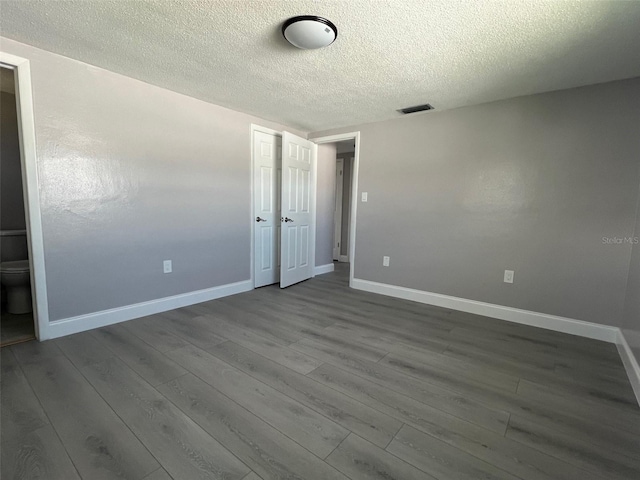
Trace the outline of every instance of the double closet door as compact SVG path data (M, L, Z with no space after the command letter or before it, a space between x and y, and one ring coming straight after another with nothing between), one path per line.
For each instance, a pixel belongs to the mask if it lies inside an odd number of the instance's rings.
M253 148L254 174L254 211L255 215L254 242L254 268L255 288L280 282L281 289L311 277L313 270L311 193L313 165L313 142L283 131L282 137L254 130Z

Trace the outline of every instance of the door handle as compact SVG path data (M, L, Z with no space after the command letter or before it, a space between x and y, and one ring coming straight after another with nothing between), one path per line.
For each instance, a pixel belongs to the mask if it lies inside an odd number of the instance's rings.
M293 222L294 222L294 220L287 217L286 216L284 220L286 223Z
M256 216L256 222L264 222L268 221L266 219L262 219L262 218L258 216L257 218Z

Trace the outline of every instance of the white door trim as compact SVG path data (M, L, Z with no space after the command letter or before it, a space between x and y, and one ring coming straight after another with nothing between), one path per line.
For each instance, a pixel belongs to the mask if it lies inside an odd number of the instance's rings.
M21 163L22 169L25 210L27 225L27 238L28 242L35 331L36 338L42 341L50 338L49 327L49 318L42 221L38 183L36 142L30 65L29 60L0 51L0 64L4 67L14 70L16 93Z
M336 177L334 201L334 227L333 250L333 260L339 261L341 256L340 254L341 250L340 244L342 236L342 215L343 193L344 169L344 159L336 159Z
M250 214L251 212L250 221L251 229L250 234L251 238L250 245L250 281L253 288L255 289L255 219L255 208L254 201L255 191L254 172L255 168L254 147L254 132L260 132L277 136L278 137L282 137L282 132L255 124L251 124L250 133L250 147L251 151L250 158Z
M318 172L317 167L318 149L318 145L315 141L308 139L313 143L312 148L312 163L311 170L313 178L311 182L311 197L310 201L311 215L310 233L311 237L310 254L312 258L312 265L313 265L311 278L314 278L318 274L316 270L316 232L317 210L317 204L316 200L317 190L317 180Z
M309 139L316 144L333 143L346 140L355 140L355 148L353 165L352 167L350 219L349 232L349 251L348 258L350 262L349 285L351 288L354 278L355 250L357 216L358 182L360 153L359 155L360 141L360 131L314 138ZM313 222L315 228L315 205L317 174L313 183L314 192L313 190L314 213ZM315 254L315 244L314 246L314 256Z

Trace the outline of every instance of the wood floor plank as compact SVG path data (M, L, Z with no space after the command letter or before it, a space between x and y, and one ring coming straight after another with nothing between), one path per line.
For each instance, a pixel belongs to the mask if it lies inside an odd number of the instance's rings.
M132 334L144 341L162 353L189 345L189 342L169 332L161 327L162 320L156 315L150 316L121 323L122 327Z
M620 454L611 450L598 447L582 438L560 433L556 430L548 429L533 422L517 416L511 416L506 436L537 449L559 459L564 460L586 470L597 472L605 478L613 480L637 480L640 476L640 454L636 451L635 458Z
M501 322L498 328L486 328L481 324L477 322L464 328L455 328L450 332L450 337L465 337L472 340L495 343L516 347L528 352L534 351L548 353L554 352L558 355L567 355L591 358L595 356L602 362L618 365L620 361L615 345L590 339L539 328L507 322Z
M159 390L185 413L265 480L283 478L305 480L317 480L344 479L344 477L317 457L241 406L193 375L189 374L161 386Z
M83 373L109 404L126 423L172 477L182 479L241 479L249 472L249 468L241 462L216 440L118 359L114 358L103 362L90 365L82 369Z
M284 395L271 387L254 379L248 375L205 351L192 347L186 347L168 352L169 356L186 369L229 397L321 458L325 458L350 432L343 427Z
M354 365L358 365L363 362L368 363L374 363L355 352L337 347L333 345L318 341L314 339L306 338L290 345L291 348L323 361L324 362L338 362L341 364Z
M245 327L251 329L260 335L274 342L282 345L286 345L299 339L299 335L281 328L272 322L265 322L260 314L260 310L254 311L246 307L238 308L233 305L228 304L224 299L219 299L204 305L195 305L187 308L195 313L199 316L206 315L225 320L233 324Z
M243 480L263 480L254 472L250 472Z
M538 405L545 404L556 410L564 412L570 412L574 415L591 420L599 421L603 418L607 418L607 424L614 428L637 434L640 430L640 410L635 411L627 408L621 408L616 404L603 403L598 399L589 398L582 396L571 395L564 392L560 392L544 386L522 379L518 388L518 396Z
M212 316L206 318L207 320L218 335L230 340L280 364L300 373L305 374L317 368L322 362L314 358L275 342L256 333L249 329L236 326L220 319Z
M410 397L428 405L499 433L503 434L506 429L508 414L501 404L496 405L495 398L501 399L501 391L489 389L479 382L470 382L462 378L442 373L435 369L425 382L423 378L413 377L381 364L367 361L354 356L349 352L331 347L312 340L306 340L291 345L295 348L355 374ZM484 402L474 401L474 396L478 397Z
M231 306L241 311L249 311L258 314L261 318L264 314L268 320L279 328L286 331L292 329L296 331L301 328L305 328L322 329L334 324L337 320L307 307L306 309L299 306L293 306L287 303L283 303L267 294L253 296L241 298L227 297L220 299L221 302ZM256 292L264 293L267 291L261 289Z
M290 292L290 297L297 298L301 305L307 304L307 308L311 305L317 309L335 313L336 309L332 305L340 304L339 314L336 319L347 323L364 318L371 324L375 324L391 330L402 330L409 333L422 336L428 331L430 336L437 338L443 338L447 336L451 327L438 320L434 321L426 315L409 316L399 315L391 309L386 310L369 306L357 300L353 301L339 291L333 290L323 295L318 295L314 292L304 292L306 285L302 284L299 289ZM331 298L332 302L327 309L327 298Z
M327 458L327 462L353 479L390 480L435 480L433 477L390 454L354 434L350 434L331 455Z
M605 392L616 392L624 397L628 397L630 393L633 396L633 390L630 384L628 375L623 371L623 378L617 369L608 369L608 371L601 370L599 371L595 368L588 370L569 368L562 364L556 364L555 371L555 380L551 386L558 383L576 383L580 385L593 388ZM527 378L535 383L543 383L543 381L538 381L534 378Z
M54 342L71 362L78 368L94 363L100 362L115 356L114 352L105 347L99 340L95 338L93 330L80 333L64 337L54 340Z
M81 480L60 440L50 425L46 425L38 429L22 432L19 438L3 441L0 448L0 478L15 480Z
M489 369L493 369L519 378L525 375L529 375L532 379L541 378L539 379L555 378L555 371L556 365L551 357L544 362L539 361L538 359L523 353L519 356L515 354L511 356L504 355L490 350L480 349L467 346L462 347L451 344L441 354L452 357L461 361L484 367Z
M38 400L30 386L12 352L9 347L3 347L1 351L0 365L1 369L0 382L0 410L2 434L0 439L17 439L30 432L50 424Z
M67 358L62 355L30 362L23 367L25 375L34 390L54 428L63 442L68 453L82 477L99 480L104 479L142 478L160 466L144 447Z
M214 355L268 385L338 423L382 448L386 447L400 427L402 423L396 420L321 384L305 376L288 370L246 349L231 342L226 342L217 346L210 352Z
M350 352L350 354L359 356L360 358L376 362L383 358L389 352L378 347L373 347L359 342L337 332L325 329L320 332L310 331L306 333L305 337L339 349Z
M161 468L152 473L143 479L144 480L173 480L169 474L163 469Z
M589 359L576 356L560 355L555 359L556 371L558 373L567 372L560 377L564 379L575 375L583 375L588 374L620 380L624 380L628 381L628 376L621 360L619 364L601 364L596 356Z
M635 398L630 398L626 395L621 395L617 392L610 393L599 389L567 382L558 381L551 386L547 384L529 381L526 379L521 379L518 391L524 395L524 392L537 391L552 391L558 395L581 402L590 402L601 405L605 408L609 407L629 414L630 418L634 418L640 415L640 408L636 402Z
M157 323L159 327L176 336L197 347L205 350L218 344L226 340L207 329L197 327L192 321L197 315L187 314L178 310L173 311L165 312L158 315Z
M156 386L173 379L186 373L186 370L181 367L161 353L137 337L132 335L121 325L114 325L91 331L94 337L115 354L132 369L152 385Z
M479 479L492 480L518 480L518 478L490 464L468 454L414 428L404 425L386 450L409 463L441 480L475 480Z
M503 436L448 415L390 390L378 386L364 379L335 367L326 364L307 375L368 405L400 420L452 446L525 480L544 480L570 479L574 480L601 479L599 475L592 475L588 472L522 444L504 438Z
M413 343L414 337L409 336L395 335L391 332L386 332L374 331L356 326L352 324L348 325L343 323L337 322L337 323L325 329L324 333L343 338L372 347L380 351L387 352L401 351L408 345L420 345L421 348L425 348L439 353L443 351L444 347L441 343L435 343L431 344L424 342L417 342ZM406 343L408 339L411 343Z
M39 342L37 341L31 341L29 342L14 345L4 348L10 348L20 364L24 366L32 364L38 364L44 361L55 358L55 357L64 356L63 353L57 345L52 341Z
M519 381L519 377L512 374L507 374L493 368L488 368L484 366L478 366L474 360L461 360L441 354L436 354L411 347L405 349L400 353L391 353L379 362L394 367L399 364L416 366L419 371L431 371L436 370L441 374L446 374L460 378L465 378L475 382L479 381L485 385L511 392L516 392Z
M449 344L448 340L434 338L428 335L419 335L402 331L401 329L391 330L373 325L368 325L364 322L350 321L349 323L343 322L337 322L326 330L339 332L367 345L376 346L389 352L401 352L407 345L429 351L435 353L442 353Z

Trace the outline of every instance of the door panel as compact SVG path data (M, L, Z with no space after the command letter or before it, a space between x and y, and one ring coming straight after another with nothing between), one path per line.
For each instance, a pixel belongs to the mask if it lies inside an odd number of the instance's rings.
M280 270L279 234L280 224L280 208L281 150L281 139L275 135L255 131L254 136L254 211L256 216L254 233L254 266L255 288L279 282Z
M313 143L284 131L282 142L283 148L282 169L287 175L282 185L282 214L284 218L281 224L282 231L281 252L281 258L286 259L281 268L280 281L281 288L297 283L311 277L312 273L311 250L311 213L312 151Z

